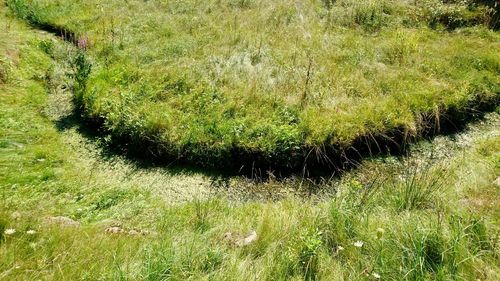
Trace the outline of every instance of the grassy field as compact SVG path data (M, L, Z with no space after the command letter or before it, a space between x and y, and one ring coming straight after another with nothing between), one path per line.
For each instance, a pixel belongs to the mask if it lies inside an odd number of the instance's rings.
M500 35L491 28L498 28L498 16L493 7L494 1L373 1L331 0L286 1L229 0L205 1L112 1L6 0L7 5L19 18L74 42L83 50L71 58L75 81L73 87L79 105L88 119L96 121L115 138L141 151L171 160L187 161L198 165L239 168L243 165L294 169L318 163L322 166L334 165L348 148L364 150L364 143L379 139L381 148L393 137L399 136L401 142L454 123L461 123L468 113L498 104L500 88ZM45 51L53 52L50 43Z
M409 157L384 157L365 160L358 169L345 173L342 178L325 180L318 184L301 178L277 181L272 178L263 183L250 182L241 176L228 178L181 169L146 167L107 150L107 138L89 135L72 109L72 88L63 86L74 79L65 59L72 48L50 34L32 29L17 19L0 3L0 280L493 280L500 280L499 222L500 218L500 115L492 113L460 134L441 137L412 146ZM95 65L88 87L111 87L112 80L100 80L107 70ZM477 44L491 45L496 34L482 27L475 27L464 33L483 34ZM253 2L242 1L227 7L252 13ZM165 111L148 111L153 115L177 109L164 106L173 100L168 99L160 103L143 103L148 106L156 105ZM434 37L466 43L457 39L465 34L444 33ZM475 72L465 67L461 75L468 72L498 80L489 70ZM94 101L114 100L102 91ZM491 48L479 47L469 53L492 52ZM90 52L97 61L99 57L97 44ZM140 2L153 9L158 1ZM89 3L87 8L96 9L90 2L77 2L76 6ZM109 71L115 71L115 62L110 62ZM146 73L156 68L140 69ZM128 54L137 54L124 47ZM254 230L257 239L251 239ZM85 91L84 100L90 96Z

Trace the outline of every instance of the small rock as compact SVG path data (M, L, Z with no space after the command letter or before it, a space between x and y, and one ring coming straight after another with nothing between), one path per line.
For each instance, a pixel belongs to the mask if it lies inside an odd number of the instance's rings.
M227 232L223 234L223 239L227 241L233 240L232 239L233 234L231 232Z
M15 146L17 148L24 148L24 145L16 142L11 142L11 144Z
M500 175L499 178L498 176L494 182L495 185L500 186Z
M16 211L11 214L11 218L14 220L18 220L22 216L20 212Z
M70 218L62 216L56 216L54 217L49 217L48 220L49 222L66 226L76 226L74 227L80 226L80 223Z
M133 236L141 234L140 232L133 229L131 230L130 231L129 229L128 234Z
M125 230L120 227L116 226L112 227L110 227L106 229L105 230L106 233L117 234L123 233L124 231Z
M237 241L236 240L236 245L241 247L244 246L250 245L252 243L257 240L258 237L256 231L254 230L246 237L241 240Z
M128 234L132 236L140 235L144 236L149 235L149 231L147 230L142 230L132 229L128 231Z

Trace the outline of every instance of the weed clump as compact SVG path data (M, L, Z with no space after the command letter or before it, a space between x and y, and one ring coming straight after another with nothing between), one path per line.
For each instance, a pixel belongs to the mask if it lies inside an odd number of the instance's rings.
M367 30L372 31L378 30L387 24L388 18L388 14L390 13L390 9L386 2L382 1L355 1L358 3L354 5L353 18L354 22Z
M421 165L413 163L414 164L409 164L405 172L393 187L395 193L394 196L394 201L397 210L408 210L429 208L439 204L439 198L438 196L446 183L447 177L446 170L434 167L427 164Z
M480 1L469 0L463 1L434 1L427 1L422 7L422 12L428 23L431 28L437 28L441 26L448 30L453 30L462 27L471 26L481 24L495 28L495 24L493 18L495 16L495 12L488 5L478 5Z
M84 102L84 95L86 94L87 86L87 82L92 69L92 64L86 56L85 51L81 50L77 50L74 55L70 63L71 65L72 72L68 73L68 77L74 81L73 88L74 97L77 105L83 109L85 105Z

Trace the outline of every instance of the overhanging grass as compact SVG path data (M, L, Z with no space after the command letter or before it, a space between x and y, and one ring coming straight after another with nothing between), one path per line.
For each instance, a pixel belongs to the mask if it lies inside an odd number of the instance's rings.
M305 163L327 165L334 163L350 148L361 150L366 139L395 135L402 136L418 136L428 127L455 116L447 114L451 111L462 117L471 111L498 104L500 88L500 59L496 51L500 46L498 33L488 29L488 10L471 2L464 4L444 4L439 1L431 1L415 5L402 1L307 1L299 4L292 1L185 1L181 2L143 1L76 1L8 0L9 7L20 17L35 25L53 27L91 39L86 58L92 65L91 76L76 85L78 101L86 117L99 121L113 136L127 141L140 150L205 166L227 166L239 169L238 164L292 168L302 167Z

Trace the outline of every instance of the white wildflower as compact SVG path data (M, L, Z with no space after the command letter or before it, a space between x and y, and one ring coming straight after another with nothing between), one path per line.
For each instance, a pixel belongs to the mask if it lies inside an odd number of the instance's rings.
M30 230L32 229L28 230L26 233L29 235L33 235L37 233L36 232L35 230Z
M360 248L364 245L364 242L362 241L357 241L353 243L354 246Z
M339 251L343 251L344 249L344 247L343 247L339 245L338 247L337 245L337 250Z
M11 235L17 232L16 231L15 229L7 229L4 231L5 235Z
M381 277L378 273L374 272L373 271L372 276L376 279L380 279Z

